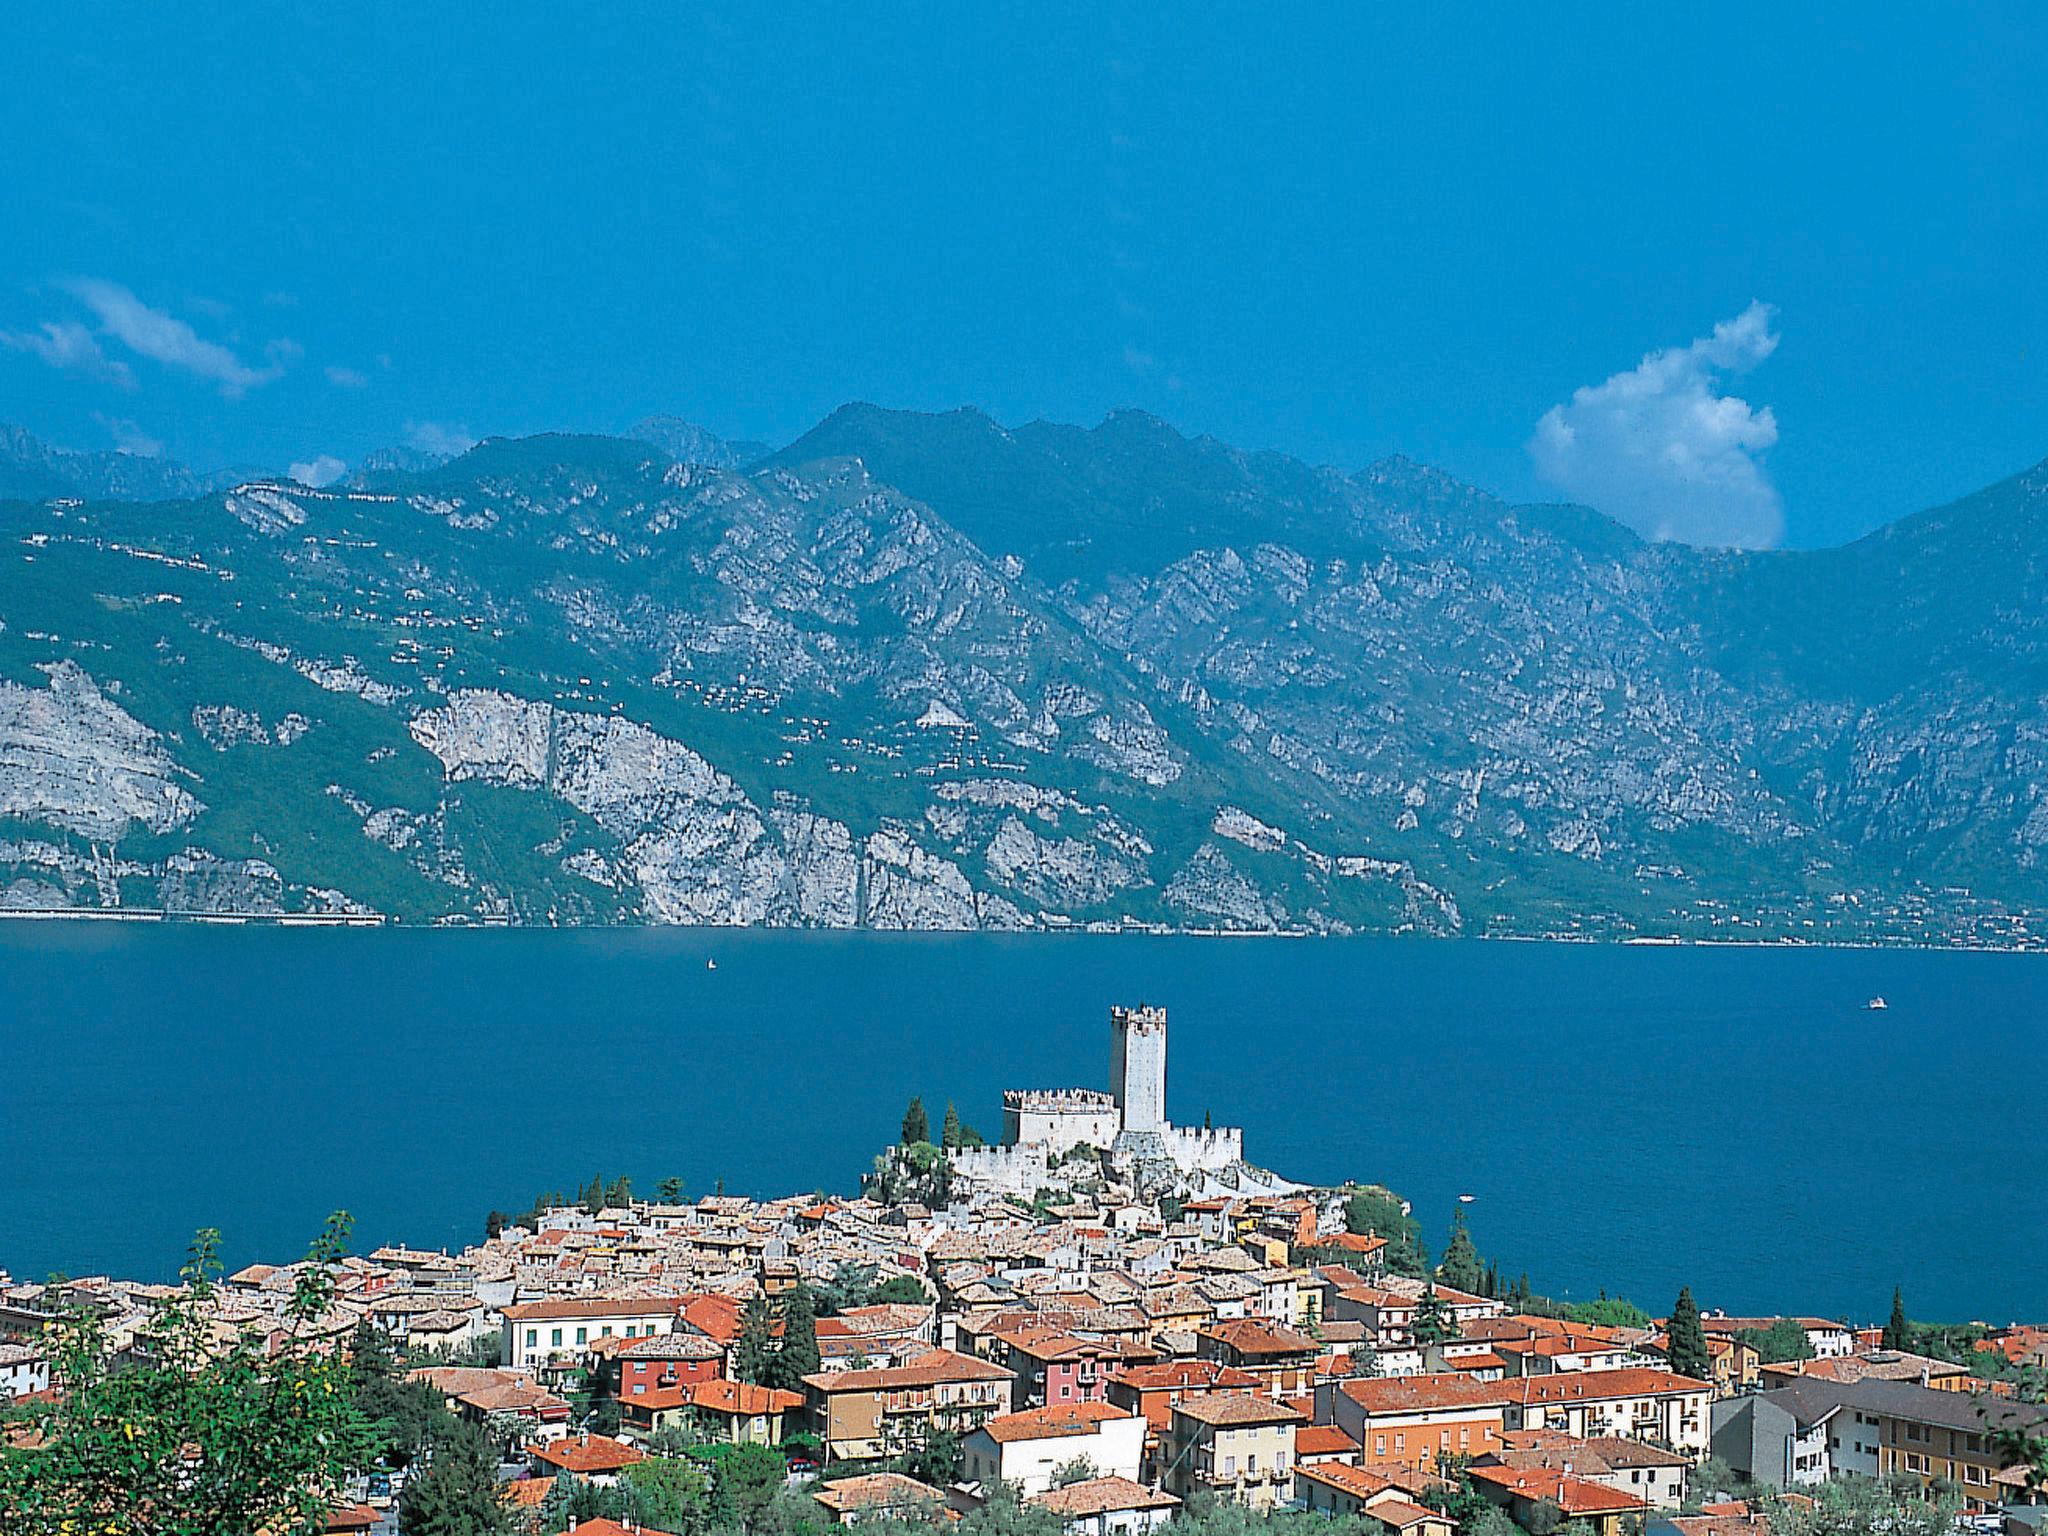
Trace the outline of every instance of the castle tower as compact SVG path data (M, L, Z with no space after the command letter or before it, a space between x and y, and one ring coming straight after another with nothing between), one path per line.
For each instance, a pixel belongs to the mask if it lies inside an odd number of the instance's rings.
M1166 1009L1142 1006L1132 1009L1112 1007L1111 1015L1113 1041L1111 1081L1112 1094L1120 1113L1122 1133L1160 1133L1166 1128Z

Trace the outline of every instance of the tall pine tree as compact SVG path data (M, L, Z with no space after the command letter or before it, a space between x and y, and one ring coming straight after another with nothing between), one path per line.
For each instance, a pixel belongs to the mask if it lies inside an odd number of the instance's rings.
M930 1142L929 1119L919 1096L913 1096L903 1118L901 1130L901 1143L907 1147Z
M1907 1350L1910 1330L1903 1303L1902 1288L1895 1287L1891 1313L1882 1335L1882 1343L1885 1348L1895 1350Z
M1451 1233L1436 1276L1447 1286L1469 1294L1479 1292L1484 1280L1484 1268L1468 1231L1463 1207L1455 1211Z
M1699 1310L1690 1289L1687 1285L1681 1289L1669 1320L1666 1354L1672 1370L1677 1374L1703 1380L1711 1380L1711 1362Z
M461 1421L441 1437L426 1471L408 1480L399 1507L404 1530L422 1536L500 1536L513 1530L510 1511L500 1494L495 1461L479 1428Z
M732 1369L737 1380L753 1384L767 1384L774 1363L775 1351L770 1310L765 1295L758 1293L748 1299L741 1314L739 1330L732 1350Z
M1441 1343L1455 1335L1457 1330L1445 1304L1436 1292L1434 1282L1426 1282L1415 1313L1412 1330L1415 1343L1423 1345Z
M774 1356L768 1384L787 1391L803 1392L803 1378L820 1370L821 1360L815 1325L816 1317L815 1304L807 1286L799 1286L791 1296L784 1310L784 1325L782 1341Z
M940 1145L944 1148L951 1149L963 1146L961 1121L954 1103L948 1101L943 1118Z

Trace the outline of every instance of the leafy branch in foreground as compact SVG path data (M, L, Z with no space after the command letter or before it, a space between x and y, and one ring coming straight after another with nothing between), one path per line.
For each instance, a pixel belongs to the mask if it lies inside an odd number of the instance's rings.
M372 1429L357 1405L347 1364L317 1335L333 1304L335 1265L345 1252L351 1219L336 1212L309 1249L277 1329L266 1332L235 1326L222 1302L218 1231L199 1232L177 1289L159 1301L118 1364L100 1317L87 1305L74 1305L55 1327L52 1354L60 1395L15 1418L13 1445L0 1453L0 1507L9 1511L9 1536L47 1536L88 1531L103 1536L306 1536L320 1532L348 1474L369 1461Z

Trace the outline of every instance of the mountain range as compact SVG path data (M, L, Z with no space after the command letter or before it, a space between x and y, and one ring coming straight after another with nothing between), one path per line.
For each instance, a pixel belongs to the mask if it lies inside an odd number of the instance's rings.
M1348 472L1187 436L1143 412L1117 411L1093 428L847 406L779 451L654 417L626 435L489 439L450 461L386 453L324 491L280 481L147 481L121 457L0 452L8 548L0 557L0 902L12 908L375 915L411 922L643 922L1044 930L1071 928L2028 944L2048 899L2048 647L2043 644L2048 464L1834 550L1739 553L1648 543L1588 507L1512 504L1403 458Z

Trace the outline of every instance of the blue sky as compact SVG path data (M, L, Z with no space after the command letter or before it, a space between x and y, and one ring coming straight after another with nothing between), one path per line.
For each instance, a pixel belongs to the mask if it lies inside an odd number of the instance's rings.
M68 446L153 448L203 465L351 460L384 443L559 428L618 430L647 412L677 412L726 433L783 441L846 399L1088 422L1125 403L1234 442L1352 466L1400 450L1518 498L1579 496L1653 530L1716 541L1830 543L2048 457L2048 113L2038 75L2048 31L2040 6L1847 7L1788 17L1785 6L1430 8L513 6L346 5L286 20L268 5L11 7L0 38L0 414Z

